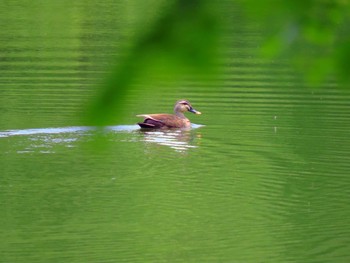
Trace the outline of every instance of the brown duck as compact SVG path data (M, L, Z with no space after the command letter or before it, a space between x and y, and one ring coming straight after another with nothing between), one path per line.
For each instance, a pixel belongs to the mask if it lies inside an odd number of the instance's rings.
M191 105L189 101L185 100L180 100L176 102L174 109L174 114L141 114L136 117L143 117L144 121L137 124L142 128L149 128L153 129L168 128L189 128L191 125L190 120L185 117L184 112L188 111L197 114L201 114L201 112L195 110Z

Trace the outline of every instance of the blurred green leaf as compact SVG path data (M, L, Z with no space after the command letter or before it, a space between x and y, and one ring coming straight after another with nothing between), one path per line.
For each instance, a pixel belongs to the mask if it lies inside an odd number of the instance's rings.
M127 92L134 87L135 82L150 83L155 79L164 78L173 80L182 76L208 76L216 71L217 59L225 52L220 49L221 30L230 14L228 9L223 12L226 3L217 1L201 0L175 0L170 3L166 2L160 10L154 12L156 19L151 19L153 23L143 23L138 30L133 43L129 49L125 51L98 94L97 98L90 107L88 116L90 123L100 125L114 123L118 118L118 112L122 111L123 100ZM243 9L250 24L253 20L262 31L262 43L256 43L260 47L260 53L270 58L280 55L302 72L306 80L315 83L332 80L346 83L350 82L348 71L350 56L348 45L350 41L350 30L348 26L350 19L350 5L348 1L314 0L269 0L263 1L237 0L230 7ZM239 38L239 35L227 36L229 38ZM230 30L235 25L230 24Z
M350 30L349 26L350 18L350 1L334 0L273 0L259 1L245 0L240 2L246 13L249 20L254 20L264 30L263 44L260 53L269 58L279 56L292 63L305 76L305 80L315 83L332 80L339 84L349 84L350 80L348 71L350 58L350 54L347 47L350 42Z
M220 17L216 9L217 5L205 0L194 0L190 1L182 0L176 0L171 4L167 5L156 20L153 25L149 25L145 32L140 31L134 44L112 72L105 85L101 90L96 101L91 105L89 117L91 122L96 125L104 125L115 121L117 112L122 110L123 99L128 90L132 87L133 83L140 78L144 81L149 81L154 75L158 78L163 76L176 78L184 74L188 75L195 74L204 76L215 72L216 59L218 58L220 31Z

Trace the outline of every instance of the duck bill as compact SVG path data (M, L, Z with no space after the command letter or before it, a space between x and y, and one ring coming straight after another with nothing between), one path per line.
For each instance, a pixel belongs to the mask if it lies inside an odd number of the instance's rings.
M189 111L195 114L196 114L200 115L201 113L201 112L194 110L196 109L190 108Z

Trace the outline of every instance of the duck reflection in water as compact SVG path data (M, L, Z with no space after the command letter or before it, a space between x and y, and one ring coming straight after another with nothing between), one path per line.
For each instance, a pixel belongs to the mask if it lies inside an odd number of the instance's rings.
M148 143L155 143L159 145L167 146L179 152L184 152L191 148L197 148L199 144L199 140L201 137L201 133L198 132L197 129L193 130L185 129L173 129L163 130L151 129L145 130L147 129L141 129L140 131L144 136L144 141ZM200 127L200 125L197 126Z

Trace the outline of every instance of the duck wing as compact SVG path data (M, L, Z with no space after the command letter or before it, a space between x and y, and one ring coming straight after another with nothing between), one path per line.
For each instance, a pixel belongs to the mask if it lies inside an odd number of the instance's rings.
M173 128L182 127L183 123L182 119L174 115L170 114L140 114L142 115L137 115L137 117L143 117L144 119L143 123L138 123L139 126L143 128Z

